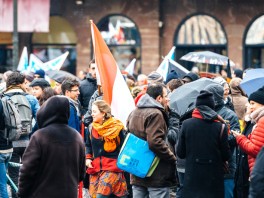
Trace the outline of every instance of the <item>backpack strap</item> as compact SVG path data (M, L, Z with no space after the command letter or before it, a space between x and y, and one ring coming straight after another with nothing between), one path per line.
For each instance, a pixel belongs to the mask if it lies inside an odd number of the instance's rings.
M0 130L4 129L5 127L5 121L3 120L5 120L3 107L2 100L0 100L0 112L2 112L0 115Z
M4 93L4 96L13 97L11 96L17 95L21 95L25 96L29 94L28 93L22 92L10 92L8 93Z

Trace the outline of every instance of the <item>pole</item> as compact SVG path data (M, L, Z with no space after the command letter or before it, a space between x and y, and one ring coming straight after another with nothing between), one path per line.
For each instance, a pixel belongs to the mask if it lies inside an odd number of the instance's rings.
M17 69L18 63L19 44L18 31L18 19L17 0L13 0L13 71L15 71Z

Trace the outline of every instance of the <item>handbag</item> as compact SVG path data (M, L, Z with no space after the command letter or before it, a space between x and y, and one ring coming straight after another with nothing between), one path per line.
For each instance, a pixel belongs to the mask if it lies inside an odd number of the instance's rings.
M149 148L148 142L138 137L133 134L129 133L126 137L119 154L118 157L117 162L117 166L118 168L134 175L141 178L150 177L159 163L159 159Z

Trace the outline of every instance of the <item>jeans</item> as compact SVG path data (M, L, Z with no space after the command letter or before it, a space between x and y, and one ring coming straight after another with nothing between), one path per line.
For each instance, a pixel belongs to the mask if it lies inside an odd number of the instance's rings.
M183 196L183 190L184 178L184 174L186 173L178 172L179 186L177 189L176 194L176 198L182 198Z
M132 188L133 194L133 198L145 198L149 196L149 198L170 198L170 189L169 187L157 188L150 187L146 188L147 187L137 186L133 185Z
M233 198L234 196L234 192L233 194L234 190L234 179L224 179L224 184L225 198Z
M7 182L6 173L9 160L11 159L12 154L11 152L9 153L0 153L0 197L3 198L8 198L7 186Z

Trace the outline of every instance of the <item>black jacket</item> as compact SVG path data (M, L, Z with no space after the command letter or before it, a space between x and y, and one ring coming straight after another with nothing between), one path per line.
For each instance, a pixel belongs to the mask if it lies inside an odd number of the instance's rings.
M229 159L230 155L231 155L228 143L227 136L227 127L225 127L222 135L221 136L222 123L211 120L198 118L191 118L184 121L181 128L179 141L177 147L177 155L181 158L186 158L185 170L184 183L184 187L183 194L185 198L205 198L224 198L224 183L223 162Z
M263 146L256 159L256 161L253 170L250 177L251 178L249 194L249 198L263 198L264 196L264 165L263 167L264 161L264 148Z
M96 79L92 78L91 74L88 73L85 79L82 80L80 84L80 91L79 100L81 104L82 109L81 111L81 115L83 115L87 112L90 99L93 94L97 89L97 83Z
M3 110L2 101L0 101L0 146L0 150L5 150L13 148L12 144L13 143L8 141L3 137L3 133L1 133L1 130L4 130L5 129L4 114Z
M83 180L85 172L85 148L83 140L80 134L74 129L68 126L69 110L69 102L67 98L59 96L54 96L45 102L39 110L37 115L37 119L39 126L39 130L35 132L31 138L28 146L26 149L22 159L23 166L20 168L18 188L18 195L22 198L56 198L60 197L67 198L77 198L77 191L79 182Z

